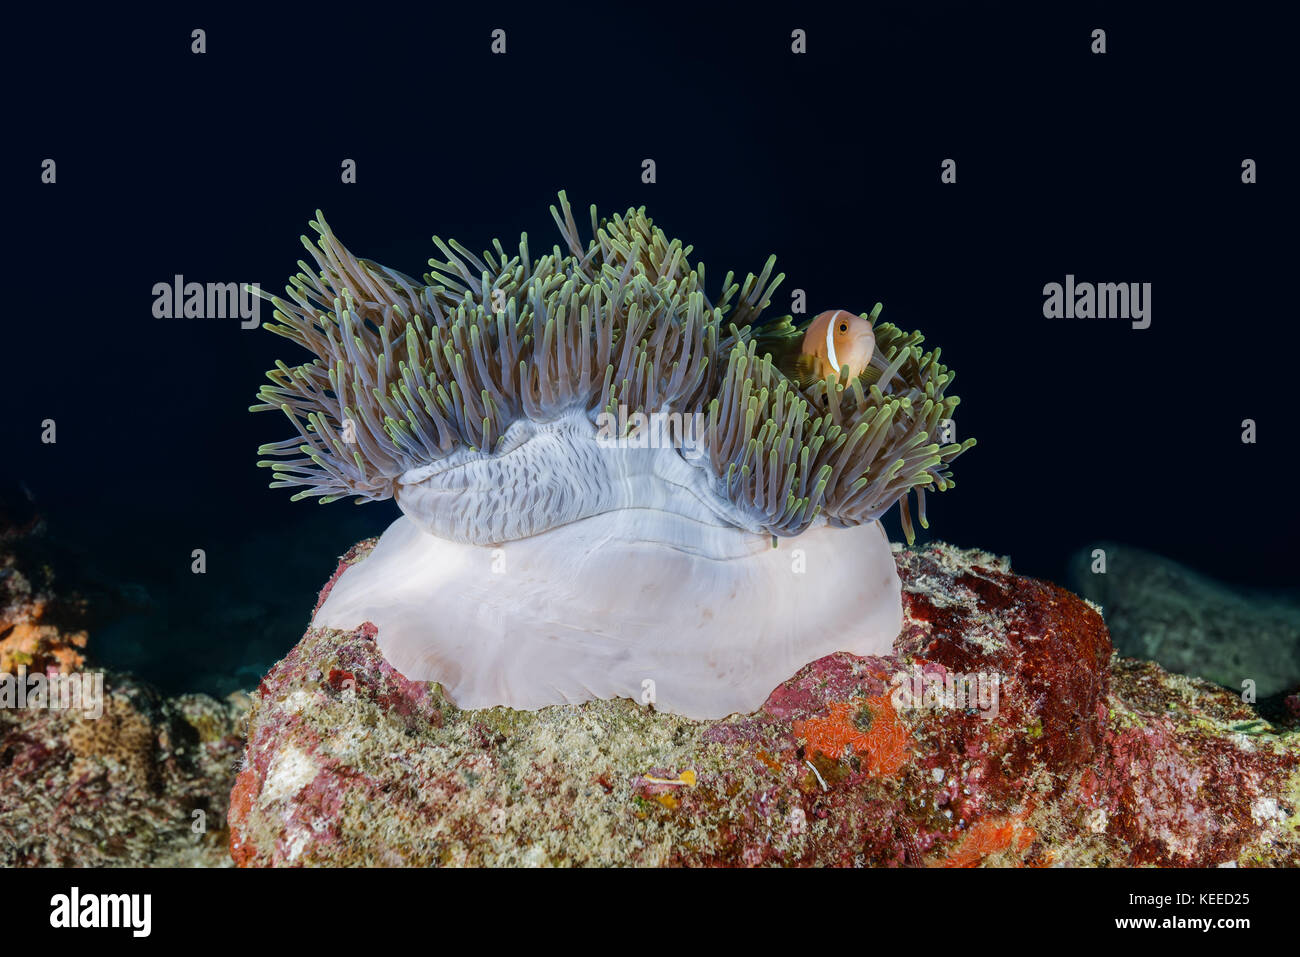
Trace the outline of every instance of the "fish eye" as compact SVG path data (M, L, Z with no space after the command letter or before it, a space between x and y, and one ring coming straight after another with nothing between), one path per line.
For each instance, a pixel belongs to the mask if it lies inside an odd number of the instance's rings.
M838 330L842 333L847 332L848 328L847 323L841 323Z

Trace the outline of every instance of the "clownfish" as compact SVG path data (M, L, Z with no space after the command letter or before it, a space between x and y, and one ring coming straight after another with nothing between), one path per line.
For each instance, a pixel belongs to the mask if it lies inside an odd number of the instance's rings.
M813 319L804 334L800 354L792 358L787 374L801 386L805 387L828 376L837 378L841 367L847 366L850 378L859 376L867 369L874 352L876 343L871 323L862 317L844 310L837 309L822 312Z

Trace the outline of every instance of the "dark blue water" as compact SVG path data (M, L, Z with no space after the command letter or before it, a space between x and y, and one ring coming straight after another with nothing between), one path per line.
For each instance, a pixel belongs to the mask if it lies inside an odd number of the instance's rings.
M957 373L959 433L981 443L955 464L956 490L930 499L931 536L1012 556L1018 571L1061 581L1070 554L1101 539L1131 542L1243 587L1294 588L1300 515L1289 499L1294 381L1293 218L1281 35L1260 11L1215 20L1135 14L1120 6L1027 12L1008 4L896 4L875 13L808 12L727 18L686 10L667 16L609 6L597 16L564 15L552 6L519 13L430 10L408 21L172 14L127 26L108 15L72 32L39 9L11 55L43 70L13 103L4 158L17 252L4 335L6 476L30 488L56 536L138 601L91 636L94 653L172 688L245 688L297 639L338 554L396 517L393 505L291 503L255 465L257 445L289 435L281 416L245 412L273 360L300 361L287 341L229 320L157 320L151 314L153 284L175 276L281 289L303 252L297 240L318 207L353 251L416 276L424 271L434 232L478 249L528 230L535 249L555 236L547 207L562 187L580 210L639 206L694 247L716 284L727 270L758 270L773 251L787 275L776 303L803 287L816 309L885 303L884 320L923 331ZM1082 280L1153 283L1152 326L1043 319L1042 287L1070 273ZM791 28L808 30L809 55L789 53ZM1088 52L1092 27L1108 28L1108 54ZM491 56L489 31L507 28L508 55ZM58 161L57 186L38 182L43 157ZM939 163L958 159L958 184L939 184ZM188 52L193 27L208 30L208 54ZM1242 158L1258 161L1259 184L1240 184ZM357 160L357 185L339 183L342 159ZM57 420L58 444L40 443L41 420ZM1242 419L1258 421L1258 444L1240 442ZM207 574L191 574L192 549L206 549ZM640 182L645 157L657 161L658 183Z

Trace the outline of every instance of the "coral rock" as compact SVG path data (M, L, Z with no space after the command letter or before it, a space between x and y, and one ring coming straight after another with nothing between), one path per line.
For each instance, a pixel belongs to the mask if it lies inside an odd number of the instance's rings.
M32 540L25 527L15 528L4 525L4 518L0 514L0 543L6 546L0 553L0 671L15 674L20 666L31 672L45 672L49 667L66 674L82 667L85 659L81 651L88 643L85 629L70 629L50 621L49 609L54 608L63 613L52 617L65 620L76 615L68 615L69 607L76 602L59 602L52 589L53 575L48 566L33 560L22 561L15 546Z
M0 838L0 866L228 866L226 808L235 763L242 747L242 706L236 701L220 702L198 693L167 699L132 678L110 673L104 676L102 716L76 709L26 708L0 709Z
M54 559L67 556L42 535L44 526L28 498L0 485L0 844L0 866L228 866L226 809L236 761L243 748L242 717L247 704L234 699L223 702L196 693L168 699L130 676L85 669L87 599L54 586ZM74 700L68 683L54 696L48 675L74 675L78 694Z
M692 721L625 699L525 711L460 709L435 684L410 682L387 665L366 626L349 633L314 628L263 680L251 706L245 762L230 799L231 855L240 865L879 865L910 866L1300 863L1300 735L1280 733L1231 694L1143 663L1113 659L1106 626L1096 608L1057 586L1013 575L1004 559L936 545L895 552L904 591L904 626L890 657L860 658L839 652L811 663L775 689L759 711L715 721ZM352 549L338 569L366 557L369 541Z

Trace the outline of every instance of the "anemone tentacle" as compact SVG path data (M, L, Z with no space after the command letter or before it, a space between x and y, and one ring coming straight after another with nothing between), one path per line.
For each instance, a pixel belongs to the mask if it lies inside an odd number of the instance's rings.
M315 268L302 261L283 298L270 295L276 321L267 326L315 356L297 367L277 362L252 409L283 411L297 435L261 447L276 487L299 488L294 498L375 500L393 496L404 477L459 453L498 454L513 422L550 423L581 410L593 418L601 412L700 412L704 417L704 456L719 493L771 535L797 535L819 521L842 527L872 522L900 501L904 533L914 536L908 494L916 494L919 521L926 526L925 493L952 487L950 464L975 441L934 442L960 401L944 393L954 377L917 333L907 333L871 314L877 346L870 362L876 381L825 379L803 389L779 370L770 349L799 335L791 317L764 318L782 275L775 273L775 257L740 283L728 272L715 303L706 294L704 265L689 261L693 248L669 237L639 208L601 220L592 206L590 239L583 240L565 194L551 211L563 242L535 259L525 234L512 254L498 241L478 256L453 240L433 239L439 253L421 282L350 253L317 211L314 242L302 237Z

